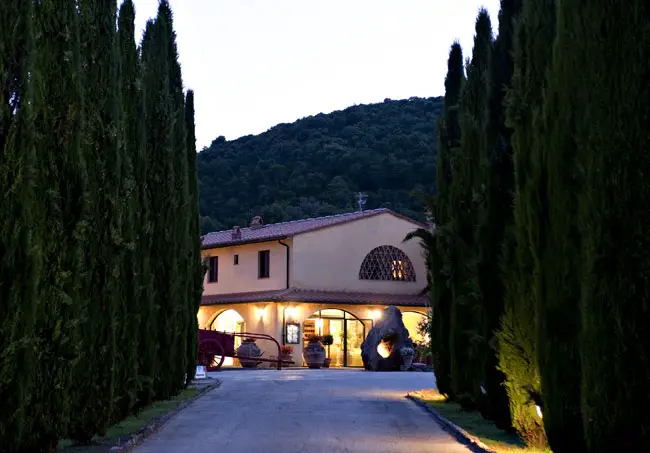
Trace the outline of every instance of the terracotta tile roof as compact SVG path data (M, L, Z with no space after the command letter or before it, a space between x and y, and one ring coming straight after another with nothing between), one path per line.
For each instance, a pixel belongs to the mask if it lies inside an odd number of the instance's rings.
M253 229L247 227L241 229L241 234L239 238L233 240L232 229L209 233L202 237L202 249L256 242L281 239L323 228L377 215L383 213L390 213L419 225L420 223L400 215L386 208L381 208L372 210L354 212L322 217L292 221L265 225L261 227Z
M227 294L219 295L206 295L202 297L201 305L213 305L255 302L298 302L333 303L383 305L428 306L427 296L400 294L384 294L338 291L310 290L291 287L287 289L278 290Z

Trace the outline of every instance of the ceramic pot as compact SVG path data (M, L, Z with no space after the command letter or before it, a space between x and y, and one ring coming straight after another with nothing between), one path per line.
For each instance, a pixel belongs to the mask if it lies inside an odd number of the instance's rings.
M255 342L250 342L244 341L237 349L237 353L238 357L260 357L262 354L262 352ZM249 368L254 368L258 366L261 362L255 360L239 358L242 367Z
M414 356L412 355L408 355L406 356L402 356L403 362L402 369L403 371L407 371L412 365L413 360Z
M318 342L309 342L303 351L303 357L309 368L318 369L322 367L325 360L326 355L325 350L322 344Z

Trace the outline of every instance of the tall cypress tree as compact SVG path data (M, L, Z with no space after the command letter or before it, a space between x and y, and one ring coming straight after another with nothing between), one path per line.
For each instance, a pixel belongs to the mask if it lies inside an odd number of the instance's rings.
M187 326L189 322L190 312L194 304L187 295L194 281L188 273L176 272L177 268L190 270L188 245L190 221L189 181L187 147L187 136L185 106L185 98L176 42L176 36L173 25L173 15L167 0L160 3L158 20L164 21L164 44L169 67L170 97L173 120L172 159L173 179L174 183L172 195L173 196L175 213L173 217L175 253L171 256L170 263L171 267L170 271L174 278L171 294L174 295L168 301L169 307L174 313L174 323L173 327L174 337L172 341L174 360L169 366L173 372L169 373L170 381L169 385L171 393L175 393L184 387L187 367ZM192 315L196 318L196 312Z
M447 233L449 220L450 204L451 165L450 156L457 153L460 142L459 107L460 96L464 80L462 47L456 41L449 50L448 69L445 81L445 92L443 114L438 123L438 147L436 159L436 188L435 219L436 226L435 237L435 249L430 251L432 280L432 304L431 343L437 386L440 393L453 397L453 388L451 384L451 361L449 340L451 331L450 318L452 295L448 282L453 276L452 269L453 243Z
M136 173L143 182L142 202L146 205L140 219L140 230L139 248L143 261L141 262L143 279L152 276L143 288L143 297L141 311L140 360L139 367L141 387L138 405L142 406L150 403L155 396L154 381L160 367L157 323L159 318L164 314L160 312L159 299L163 281L160 277L161 255L159 232L157 217L161 215L161 200L158 194L161 190L159 144L158 136L161 132L158 125L158 113L164 111L157 105L160 101L160 83L155 41L156 30L154 20L149 20L146 25L141 45L142 110L144 139L143 153L138 161Z
M120 317L119 357L116 396L117 400L114 420L124 419L136 404L138 391L138 375L139 337L142 294L142 277L138 260L142 259L137 255L137 235L139 206L141 186L135 179L134 168L140 155L139 147L144 144L140 138L141 118L138 109L139 88L138 73L138 55L134 37L135 33L135 10L132 0L125 0L119 9L118 36L120 63L121 114L120 123L122 177L121 192L119 196L123 213L122 218L122 228L124 244L124 257L121 274L123 278Z
M583 45L575 40L575 30L580 27L581 15L577 2L558 2L557 17L557 30L545 99L542 124L534 132L543 143L533 162L535 177L539 182L532 206L538 211L538 228L532 233L540 243L536 288L538 345L537 349L543 401L543 420L550 446L555 453L571 452L578 453L585 450L581 411L581 371L579 349L580 315L579 309L580 287L580 260L581 238L577 222L578 194L584 188L576 160L576 122L580 116L578 96L581 84L576 75L583 72L585 62L579 59L573 47Z
M485 362L487 342L484 336L485 312L481 298L476 266L477 262L475 228L478 213L476 195L480 190L484 175L480 161L485 145L484 132L487 103L487 80L493 43L491 23L488 12L482 8L477 18L472 58L467 67L467 79L461 96L459 121L461 133L460 148L453 158L455 163L452 172L452 185L450 189L450 204L453 208L450 215L450 227L453 232L456 251L454 261L455 274L451 285L453 301L451 311L451 371L453 392L461 402L473 405L478 403L484 382Z
M123 272L122 216L120 198L122 184L119 109L118 53L116 27L116 2L112 0L80 0L77 6L79 10L85 95L84 124L85 152L90 180L90 209L89 226L92 239L85 250L90 275L87 281L84 312L86 316L81 326L83 338L83 360L76 370L76 384L74 417L69 429L69 437L87 443L95 433L103 434L111 419L115 394L116 373L120 366L117 360L117 340L121 327L121 291Z
M185 122L187 134L187 146L186 151L187 155L188 183L188 209L189 229L187 239L188 253L188 298L189 316L187 320L187 353L187 384L193 379L196 371L198 339L198 324L197 315L203 290L203 282L204 274L201 259L200 219L198 199L198 180L196 160L196 148L194 94L193 90L188 90L185 101Z
M71 414L72 404L70 395L77 386L74 373L80 361L82 339L78 328L83 312L83 281L88 278L83 263L86 250L87 178L82 140L84 109L79 41L78 14L73 2L51 0L34 3L36 61L33 70L35 127L38 132L35 145L39 164L37 192L35 199L39 201L36 235L43 253L43 268L34 328L38 339L36 346L38 362L28 424L33 436L30 442L23 445L25 451L48 451L56 446L58 440L64 433Z
M35 199L35 133L33 122L33 91L28 74L33 71L32 61L34 54L32 31L33 3L14 0L0 3L0 214L0 304L0 422L0 445L8 451L17 451L30 433L29 419L35 367L33 334L40 274L40 251L36 234L34 213L39 207Z
M521 8L521 0L502 0L499 15L499 33L492 50L489 67L484 134L485 145L482 149L481 162L483 166L478 216L477 231L477 247L478 251L477 278L485 312L485 330L483 335L489 346L486 350L485 367L485 391L482 407L482 411L485 416L494 420L499 427L505 428L511 425L507 394L503 385L504 375L498 368L496 333L499 327L504 307L504 287L501 269L502 250L506 228L512 216L512 149L510 144L511 132L505 123L504 99L505 91L510 85L513 71L513 28L515 20Z
M174 382L176 377L175 362L181 353L185 357L185 347L180 352L178 341L180 335L178 321L183 301L176 299L180 291L177 264L178 242L178 201L176 174L174 167L178 162L176 128L175 123L178 117L174 95L172 75L175 71L170 57L173 34L168 4L162 0L159 6L157 18L148 27L149 34L143 44L143 59L145 70L147 122L146 127L149 164L148 193L151 205L152 239L152 255L157 257L150 268L157 279L154 303L158 312L154 328L157 341L157 363L165 372L155 372L153 385L156 398L166 398L174 393ZM183 134L183 150L187 140Z
M555 0L546 0L538 2L525 2L517 26L514 57L515 61L512 86L508 93L507 104L507 121L513 132L512 137L514 172L514 201L513 222L506 241L504 267L506 290L505 311L499 336L499 366L506 376L505 386L508 392L513 425L528 444L535 446L545 446L547 442L541 419L537 415L535 405L540 403L541 395L540 375L537 356L536 319L536 283L539 272L539 261L542 229L540 225L547 221L540 197L543 165L542 156L544 143L540 128L546 76L551 61L555 28Z
M647 1L607 2L600 0L586 3L571 0L559 11L567 25L560 21L559 37L567 36L567 51L581 66L573 65L571 74L566 74L569 86L578 87L576 122L578 168L583 170L583 188L578 196L580 234L582 239L582 264L580 360L582 374L581 389L582 418L588 451L592 453L611 452L632 452L650 449L650 395L647 388L650 375L650 286L647 276L650 265L650 239L647 228L650 223L650 188L648 181L650 166L648 123L650 116L650 90L646 76L650 71L650 6ZM581 21L574 24L566 17L578 13Z

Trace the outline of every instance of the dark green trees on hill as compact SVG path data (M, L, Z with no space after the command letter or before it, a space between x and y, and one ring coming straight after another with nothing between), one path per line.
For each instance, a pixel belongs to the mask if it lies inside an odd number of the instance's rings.
M198 237L198 210L193 121L193 94L184 95L169 4L163 0L141 53L136 49L133 1L124 1L118 18L114 0L83 0L76 2L50 0L38 2L2 1L0 13L0 227L0 452L53 451L62 436L85 442L154 399L170 397L182 389L196 356L196 320L202 275Z
M263 215L266 223L325 215L356 210L355 192L362 191L368 195L366 208L388 207L413 218L424 220L420 199L411 192L418 191L430 194L433 189L431 177L435 172L436 133L435 122L442 108L442 98L398 100L387 100L378 104L353 106L341 111L304 118L291 124L281 124L260 135L243 137L230 142L220 137L198 155L199 191L203 233L230 228L235 225L246 226L253 215Z

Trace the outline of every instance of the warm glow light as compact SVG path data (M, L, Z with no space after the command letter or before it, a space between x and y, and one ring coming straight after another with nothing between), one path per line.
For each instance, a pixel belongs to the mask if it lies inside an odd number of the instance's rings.
M292 320L296 319L298 315L298 308L296 307L287 307L286 312L287 317Z
M319 319L316 319L316 328L321 329L322 329L323 325L323 320L321 318L317 318Z
M375 321L381 318L381 311L377 310L375 310L370 313L371 320Z
M259 308L259 306L256 310L257 315L260 320L263 320L265 316L266 310L266 308Z
M539 405L536 405L537 416L538 415L541 419L542 417L542 411Z
M387 344L382 341L378 344L377 349L378 354L383 358L386 358L390 356L390 351L387 345Z

